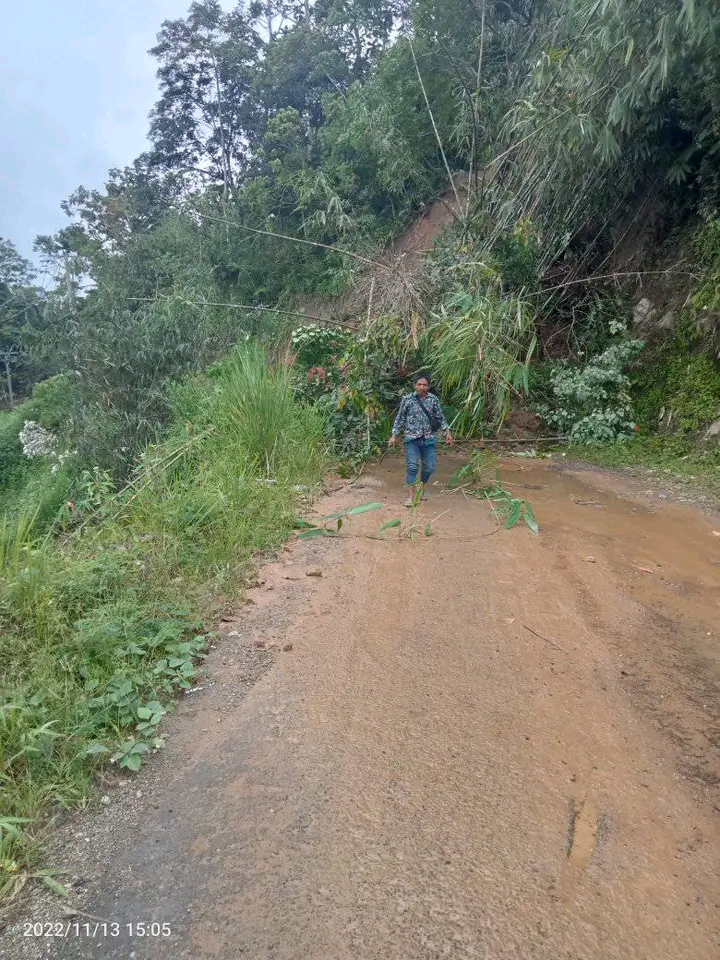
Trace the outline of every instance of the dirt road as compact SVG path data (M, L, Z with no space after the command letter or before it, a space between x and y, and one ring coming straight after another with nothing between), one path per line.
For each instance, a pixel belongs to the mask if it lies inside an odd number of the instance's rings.
M552 464L515 462L503 469L507 483L532 499L542 530L536 538L526 529L496 532L487 505L437 487L422 513L426 520L447 509L430 540L373 539L382 521L403 512L400 464L389 459L372 477L334 494L322 511L377 498L390 506L350 521L341 540L295 544L269 568L210 659L211 687L183 700L164 760L126 787L117 787L92 827L75 820L66 836L75 845L73 906L90 916L73 918L89 927L64 938L25 937L22 923L11 924L0 943L2 956L158 960L429 960L435 958L506 960L709 960L720 947L719 711L720 521L607 475L559 472ZM128 922L169 923L171 935L128 938ZM37 922L60 916L37 900ZM120 924L119 937L97 928L97 919Z

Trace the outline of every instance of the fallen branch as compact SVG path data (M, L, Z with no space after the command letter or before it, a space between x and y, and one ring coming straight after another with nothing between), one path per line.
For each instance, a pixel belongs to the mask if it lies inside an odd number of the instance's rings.
M360 468L356 474L353 478L349 483L348 486L354 485L362 476L364 472L365 464L364 460L361 464Z
M462 542L469 542L486 537L491 536L499 532L503 528L498 524L493 530L485 533L479 534L475 536L471 537L467 537L449 538L438 537L438 539L456 539Z
M450 488L446 488L445 490L441 491L441 495L452 494L464 491L471 484L469 482Z

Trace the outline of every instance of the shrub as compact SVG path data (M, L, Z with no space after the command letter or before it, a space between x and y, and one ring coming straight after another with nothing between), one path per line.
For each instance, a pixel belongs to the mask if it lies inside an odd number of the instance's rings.
M518 293L537 290L540 283L540 268L541 252L538 237L530 221L524 221L515 225L513 231L500 235L493 248L493 256L505 288Z
M551 368L549 376L552 399L550 403L539 405L536 410L545 420L574 442L591 444L615 441L634 432L635 426L627 368L643 349L644 342L628 338L623 325L615 322L610 329L617 339L601 353L590 359L585 366L575 366L563 361Z
M295 329L291 336L291 342L298 366L304 371L314 367L327 367L345 351L351 342L350 332L330 327L324 327L317 324L310 324Z
M68 376L58 375L39 382L34 386L31 398L27 403L28 419L36 420L43 428L55 434L67 436L71 429L77 401L77 386Z
M343 354L327 366L313 368L303 377L296 380L296 388L301 395L314 403L315 409L322 414L336 454L340 459L357 462L382 449L389 437L392 421L401 397L407 388L409 377L421 367L421 355L406 339L399 323L392 317L375 323L372 328L352 338Z
M688 322L680 325L672 339L650 349L647 362L633 375L633 390L639 417L648 427L688 434L696 433L720 415L720 368L707 342Z
M24 411L24 404L9 412L0 412L0 496L3 488L13 483L21 482L29 471L30 463L24 455L19 435L25 420Z

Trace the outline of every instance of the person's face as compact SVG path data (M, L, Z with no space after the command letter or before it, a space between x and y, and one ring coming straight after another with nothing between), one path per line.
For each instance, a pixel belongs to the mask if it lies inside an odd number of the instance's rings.
M421 397L425 397L429 391L429 383L427 379L423 377L417 380L415 386L416 391Z

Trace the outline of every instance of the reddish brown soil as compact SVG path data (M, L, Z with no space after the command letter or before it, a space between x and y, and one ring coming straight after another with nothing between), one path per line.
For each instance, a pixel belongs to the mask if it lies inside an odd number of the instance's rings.
M279 960L421 960L446 957L497 960L709 960L718 949L719 731L720 526L718 518L637 495L627 482L591 472L563 473L550 463L513 462L503 468L507 486L532 500L542 528L537 538L524 528L497 531L488 505L437 484L420 525L444 512L431 539L399 540L393 531L378 537L380 522L403 513L400 460L391 457L369 478L335 493L321 511L378 499L388 504L382 511L351 519L339 540L295 544L268 570L209 663L216 686L197 695L175 721L168 759L140 826L85 875L87 893L73 892L74 903L94 917L166 920L173 936L119 941L81 938L52 944L53 956ZM277 647L275 665L246 693L243 651Z
M310 318L322 321L348 323L355 326L367 319L399 315L409 319L418 308L424 296L426 257L441 234L463 213L468 196L462 177L456 184L457 200L455 192L449 188L435 201L429 205L413 224L376 257L376 265L367 269L347 292L339 297L302 296L295 299L295 306Z

